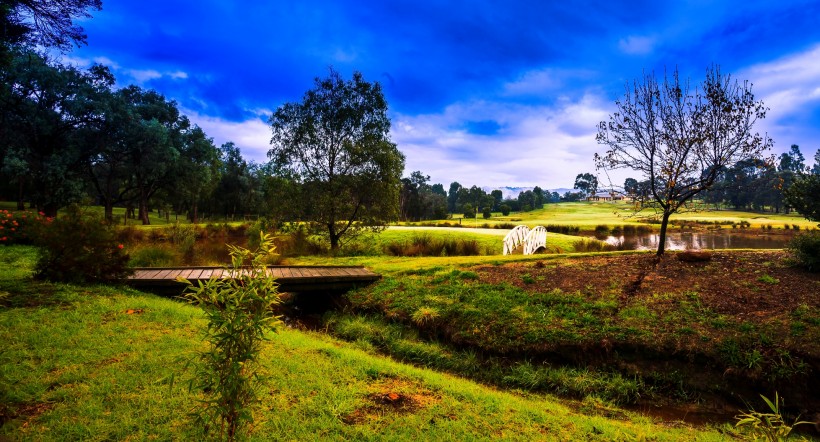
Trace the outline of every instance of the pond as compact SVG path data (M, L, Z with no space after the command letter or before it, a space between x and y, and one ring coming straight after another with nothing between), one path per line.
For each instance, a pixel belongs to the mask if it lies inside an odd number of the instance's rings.
M666 245L666 250L734 249L776 249L783 248L793 235L721 231L723 232L667 232ZM655 234L627 236L609 236L603 240L615 246L620 246L626 250L656 250L659 242L659 234Z

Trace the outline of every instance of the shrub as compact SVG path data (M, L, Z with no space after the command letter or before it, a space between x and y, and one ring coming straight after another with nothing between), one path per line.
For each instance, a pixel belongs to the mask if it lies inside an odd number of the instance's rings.
M117 240L115 228L104 220L102 216L91 213L85 213L79 205L71 205L62 216L52 220L46 219L41 223L32 224L32 237L40 252L35 268L36 277L53 281L74 282L90 282L116 280L125 277L132 272L127 266L129 257L121 243Z
M633 225L624 225L623 227L623 231L624 235L631 236L636 234L636 227Z
M11 212L7 210L0 210L0 244L6 245L19 244L32 244L32 239L30 233L32 223L39 223L45 220L44 215L29 211L19 212Z
M786 247L798 264L808 269L809 271L816 272L820 271L820 233L816 232L808 232L796 236L790 240Z
M260 237L260 246L255 252L242 248L229 246L232 263L229 271L234 274L234 278L220 279L213 278L195 287L188 280L188 291L184 296L193 304L199 306L204 310L207 323L204 333L209 348L199 353L194 361L196 368L194 376L190 381L189 389L203 392L207 397L202 401L203 407L196 415L197 423L204 424L206 429L219 428L220 438L225 435L228 440L235 440L247 424L252 421L252 407L258 400L257 391L260 386L261 369L259 361L263 341L267 339L268 330L274 330L281 322L272 309L280 300L275 280L266 270L264 262L274 249L271 237L262 233ZM251 262L251 267L243 267L244 262Z
M491 208L485 208L482 213L482 215L484 219L488 219L492 217L492 213L490 209Z
M600 239L606 238L608 235L610 231L609 227L606 225L597 225L594 230L595 236Z
M507 216L509 215L511 211L511 207L509 205L503 204L500 207L499 205L499 209L503 216Z

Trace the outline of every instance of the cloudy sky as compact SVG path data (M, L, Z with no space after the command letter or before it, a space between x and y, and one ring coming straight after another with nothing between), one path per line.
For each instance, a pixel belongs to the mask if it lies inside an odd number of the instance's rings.
M663 72L677 67L683 75L700 82L708 66L715 63L738 79L752 81L754 94L771 108L767 118L756 126L775 140L775 155L798 143L808 161L820 147L820 2L812 1L579 1L328 1L104 0L103 9L82 24L88 35L88 45L64 55L64 60L84 67L97 62L111 66L121 85L135 84L154 89L177 101L184 112L219 144L234 140L247 160L265 161L271 135L267 120L272 111L285 102L300 100L317 76L325 77L331 65L348 79L354 70L383 85L393 124L391 136L406 157L406 175L417 169L446 185L455 180L463 185L571 187L578 172L594 172L593 154L605 150L595 142L596 124L609 116L626 83L646 71ZM623 182L623 174L613 176L616 185Z

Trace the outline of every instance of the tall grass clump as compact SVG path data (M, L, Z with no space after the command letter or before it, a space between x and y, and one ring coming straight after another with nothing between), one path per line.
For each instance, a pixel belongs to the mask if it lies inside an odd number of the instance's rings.
M564 225L558 225L550 224L545 227L548 232L558 233L568 235L577 235L580 231L580 226Z
M159 244L135 246L130 255L130 265L134 267L174 267L179 261L178 254L171 248L165 245Z
M437 239L427 234L416 234L409 241L390 243L385 246L385 252L394 256L474 256L481 254L481 248L477 240L460 238L456 239Z
M759 412L751 409L736 416L737 422L736 427L753 440L762 440L772 442L776 442L788 440L790 434L795 426L803 424L812 424L809 422L804 422L796 421L790 424L785 421L780 410L780 406L781 400L776 392L775 397L773 402L763 395L760 396L766 404L769 410L764 412Z
M619 250L619 247L599 240L591 239L582 239L576 241L572 243L574 251L579 253L588 252L602 252L615 251Z
M253 420L252 406L259 401L257 393L261 383L262 369L259 359L263 341L268 339L267 334L282 322L272 309L280 300L275 280L266 270L265 259L275 250L270 236L261 233L258 250L254 251L230 245L231 265L229 269L232 278L201 281L195 286L187 280L188 291L184 296L193 304L202 308L208 321L203 335L209 347L194 358L195 374L189 381L190 391L202 391L206 397L201 401L201 408L193 413L197 424L203 425L207 433L218 427L220 438L225 437L229 440L235 440ZM246 262L251 262L250 266L242 266Z

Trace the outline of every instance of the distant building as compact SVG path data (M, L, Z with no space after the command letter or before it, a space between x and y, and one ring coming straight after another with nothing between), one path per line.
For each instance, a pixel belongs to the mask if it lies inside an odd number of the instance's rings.
M633 201L633 198L621 192L615 191L602 191L598 192L593 196L588 197L587 201L605 202L618 201Z

